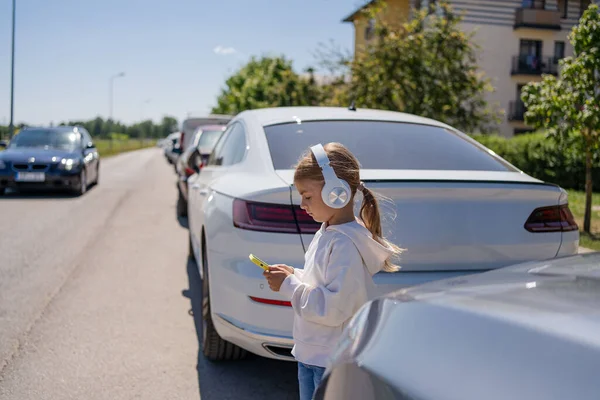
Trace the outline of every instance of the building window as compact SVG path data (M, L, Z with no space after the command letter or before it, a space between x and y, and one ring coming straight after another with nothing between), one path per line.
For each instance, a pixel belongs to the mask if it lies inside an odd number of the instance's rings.
M592 3L592 0L580 0L580 16L587 10Z
M429 13L433 12L430 10L438 10L437 3L439 2L436 0L415 0L415 7L417 10L426 9Z
M542 54L542 41L522 39L520 41L520 47L518 61L520 71L521 70L525 70L536 71L541 70Z
M375 19L370 19L368 22L367 26L365 29L365 39L368 41L372 39L375 33L375 27L376 23Z
M564 58L565 56L565 42L563 41L557 41L555 42L554 51L554 63L556 64L560 60Z
M560 13L562 18L564 19L568 18L568 0L558 0L558 9Z
M546 1L544 0L522 0L522 8L539 9L545 9L546 5Z

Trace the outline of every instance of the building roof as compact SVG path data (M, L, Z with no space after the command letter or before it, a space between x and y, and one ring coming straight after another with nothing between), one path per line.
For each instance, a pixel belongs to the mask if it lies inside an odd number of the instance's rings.
M342 22L353 22L357 15L359 14L376 2L378 0L370 0L361 7L344 19L343 18Z

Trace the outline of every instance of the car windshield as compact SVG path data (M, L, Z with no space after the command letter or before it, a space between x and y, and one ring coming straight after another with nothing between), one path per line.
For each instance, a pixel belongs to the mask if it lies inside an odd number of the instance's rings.
M210 131L206 130L208 131L203 131L201 135L198 143L198 147L206 148L212 150L223 132L223 130L214 131Z
M348 148L358 159L363 169L445 170L506 171L517 171L514 167L491 155L485 150L471 143L459 135L443 127L405 123L381 121L314 121L274 125L264 127L273 162L275 169L292 169L302 154L311 146L318 143L340 142Z
M33 147L40 148L54 148L70 150L76 148L80 143L80 138L78 134L72 130L42 129L28 129L19 133L11 140L10 145L11 148L29 148Z

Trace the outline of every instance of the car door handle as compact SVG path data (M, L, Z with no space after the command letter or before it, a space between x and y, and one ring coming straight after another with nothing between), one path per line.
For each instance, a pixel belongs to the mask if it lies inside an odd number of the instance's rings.
M199 184L193 184L192 187L192 189L197 190L200 188Z
M209 191L207 189L203 189L199 191L199 194L203 196L206 196L207 195Z

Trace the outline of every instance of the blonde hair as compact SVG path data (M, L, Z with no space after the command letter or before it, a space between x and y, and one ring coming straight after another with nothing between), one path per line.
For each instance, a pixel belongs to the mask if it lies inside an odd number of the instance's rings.
M374 240L392 250L393 254L385 261L383 269L386 272L397 272L400 268L392 263L391 259L398 256L402 253L402 249L384 238L382 232L380 206L375 193L366 187L362 190L363 194L363 200L360 209L359 216L365 226L371 233ZM331 166L339 178L347 182L350 187L353 200L361 181L360 180L360 165L357 159L346 147L339 143L330 143L323 146L330 161ZM324 178L321 169L310 149L303 154L295 168L294 181L305 180L310 180L324 182Z

